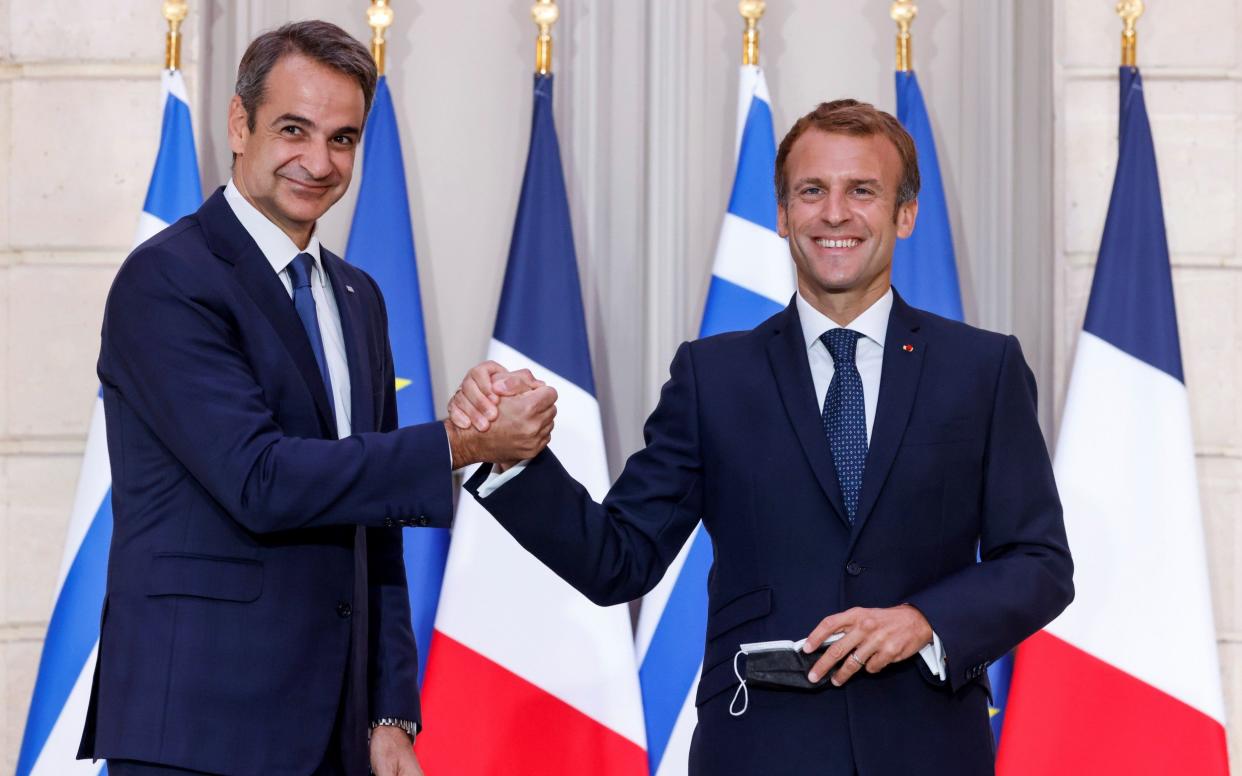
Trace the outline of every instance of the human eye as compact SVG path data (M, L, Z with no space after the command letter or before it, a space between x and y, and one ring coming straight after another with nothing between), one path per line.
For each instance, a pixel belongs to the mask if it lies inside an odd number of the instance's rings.
M282 126L279 131L283 135L290 137L299 137L302 133L301 127L295 124L287 124L289 125Z
M355 139L352 135L342 134L333 137L332 141L336 144L344 147L348 147L354 145Z
M807 185L799 188L799 195L804 198L816 198L822 196L824 190L820 187L815 185Z

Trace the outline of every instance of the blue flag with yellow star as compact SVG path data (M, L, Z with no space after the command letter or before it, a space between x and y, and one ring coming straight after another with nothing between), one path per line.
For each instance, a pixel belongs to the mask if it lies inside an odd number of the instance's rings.
M373 276L385 297L396 377L398 419L401 427L434 421L435 417L420 292L400 137L386 76L380 77L364 134L362 178L346 251L346 259ZM449 529L421 528L404 531L404 549L413 627L419 648L420 682L425 668L449 544Z

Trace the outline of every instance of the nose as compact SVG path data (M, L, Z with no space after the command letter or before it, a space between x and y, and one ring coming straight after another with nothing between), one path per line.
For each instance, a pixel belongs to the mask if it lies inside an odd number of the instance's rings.
M326 142L312 142L307 144L300 159L302 166L311 177L318 180L328 177L332 170L330 155Z
M820 217L830 226L837 227L849 220L850 216L846 201L845 193L838 189L832 189L824 198Z

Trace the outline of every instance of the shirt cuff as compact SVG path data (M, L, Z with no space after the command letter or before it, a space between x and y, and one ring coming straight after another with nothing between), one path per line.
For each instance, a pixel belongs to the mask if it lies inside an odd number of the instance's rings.
M528 464L530 459L526 459L516 464L507 469L502 473L497 473L494 466L485 481L478 487L478 494L479 498L485 498L489 496L506 483L522 472Z
M932 642L919 649L919 655L924 661L933 675L945 682L947 675L943 647L938 635L933 631Z

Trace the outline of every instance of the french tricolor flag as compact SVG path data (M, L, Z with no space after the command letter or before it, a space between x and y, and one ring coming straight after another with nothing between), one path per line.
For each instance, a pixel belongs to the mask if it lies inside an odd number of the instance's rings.
M629 613L626 605L598 608L526 551L467 493L459 502L422 697L426 731L417 737L417 753L427 772L468 776L535 774L542 776L643 776L646 771L646 745ZM568 206L552 110L552 75L536 76L530 147L494 334L487 356L510 369L527 368L558 391L558 412L551 446L570 474L600 501L610 487L599 408L593 378Z
M1004 776L1095 774L1214 776L1228 773L1224 712L1196 476L1188 397L1184 381L1167 244L1153 144L1138 69L1122 67L1119 161L1083 331L1079 337L1054 464L1075 564L1076 600L1059 618L1019 648L997 769Z

